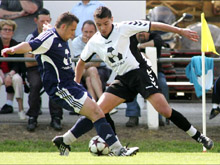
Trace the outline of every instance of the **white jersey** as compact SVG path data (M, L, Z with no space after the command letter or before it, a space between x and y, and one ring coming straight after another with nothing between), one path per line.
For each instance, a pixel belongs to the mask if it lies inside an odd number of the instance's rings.
M108 38L103 37L99 32L93 35L93 36L86 45L84 49L81 54L80 58L84 61L88 61L94 53L98 54L103 61L114 71L119 75L122 75L132 70L136 69L140 67L140 62L138 61L136 55L137 57L136 51L132 51L133 47L135 46L135 50L137 49L137 45L133 45L132 46L130 38L137 33L140 32L144 31L149 32L150 28L150 22L148 21L137 20L139 21L129 21L118 23L114 23L113 25L113 29Z

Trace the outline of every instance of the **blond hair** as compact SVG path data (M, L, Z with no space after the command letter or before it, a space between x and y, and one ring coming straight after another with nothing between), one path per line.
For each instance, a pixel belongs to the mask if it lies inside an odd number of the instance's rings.
M17 25L15 21L11 20L1 20L0 23L0 30L2 30L3 26L8 25L8 26L12 26L14 32L17 27Z

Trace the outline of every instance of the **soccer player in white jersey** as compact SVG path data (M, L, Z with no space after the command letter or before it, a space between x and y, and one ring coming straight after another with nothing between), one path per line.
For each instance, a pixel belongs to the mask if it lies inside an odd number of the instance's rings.
M132 101L136 96L139 93L152 104L156 111L170 120L177 126L198 142L202 144L205 148L210 149L214 146L213 141L209 138L200 133L197 129L193 127L183 115L170 107L158 86L157 79L151 68L142 57L137 47L138 42L135 36L136 33L143 31L149 32L154 30L174 32L186 37L191 40L198 41L198 37L197 33L188 29L175 27L163 23L144 21L132 21L117 23L113 23L113 18L110 10L106 7L99 7L94 14L94 20L99 31L89 40L82 53L75 69L76 76L75 77L75 81L79 83L80 82L85 64L94 53L98 54L103 61L113 70L117 73L115 80L110 85L100 98L98 104L105 114L109 112L121 103ZM89 130L82 130L81 126L87 123L87 128L89 128L88 119L84 118L76 123L67 133L74 137L73 140L76 136L76 130L81 130L81 134L85 133ZM91 128L93 124L90 122Z
M113 155L118 156L129 156L135 154L139 148L137 147L130 148L129 150L122 146L120 142L116 137L111 127L107 122L104 115L103 111L99 107L96 102L93 101L87 91L79 84L74 81L75 74L72 67L71 57L70 52L67 41L74 36L75 31L77 24L79 21L77 17L73 15L68 12L61 15L57 20L55 27L44 32L34 39L28 42L23 42L13 47L7 48L2 50L2 55L9 54L30 52L36 55L36 60L37 60L44 88L50 98L54 100L58 104L62 107L70 111L75 111L75 112L85 116L92 121L96 130L98 135L103 139L104 139L109 146ZM72 141L73 135L67 134L63 136L57 136L52 140L59 150L61 155L68 155L70 148L67 144ZM82 129L87 130L86 125L82 126Z

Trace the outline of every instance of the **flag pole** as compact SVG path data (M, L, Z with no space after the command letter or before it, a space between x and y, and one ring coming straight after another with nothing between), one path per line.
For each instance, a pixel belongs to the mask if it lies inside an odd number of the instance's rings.
M202 121L203 133L206 137L206 97L205 82L205 51L202 51ZM201 21L202 25L204 25L204 14L205 13L201 14ZM201 34L202 38L201 41L201 45L205 44L204 43L204 38L203 34ZM201 26L201 33L206 29L202 29L205 27L203 26ZM203 145L203 152L206 152L206 149Z
M201 43L202 61L202 110L203 130L203 134L206 136L206 102L206 95L205 78L205 52L212 52L218 55L219 55L218 52L216 52L215 46L213 41L212 36L207 23L205 19L204 13L201 13ZM207 148L203 147L203 151L206 151L206 149Z
M206 98L205 83L205 52L202 52L202 119L203 123L202 121L203 125L203 133L206 137ZM203 152L207 151L206 150L205 146L204 148L203 146Z

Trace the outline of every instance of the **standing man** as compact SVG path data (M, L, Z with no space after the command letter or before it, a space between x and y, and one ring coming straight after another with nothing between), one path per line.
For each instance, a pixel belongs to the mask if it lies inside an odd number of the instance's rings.
M96 9L101 6L105 6L104 5L103 3L96 0L95 1L93 0L80 0L82 1L78 3L71 9L71 13L75 15L77 18L78 16L79 21L75 34L76 38L78 36L83 32L81 31L83 23L87 20L91 20L95 21L94 20L93 14Z
M39 70L38 72L37 62L25 62L27 70L28 81L30 87L30 91L28 99L29 107L28 111L26 114L29 116L27 128L28 131L34 131L37 126L37 119L39 114L40 108L40 92L43 86L40 75ZM28 42L32 40L38 36L43 30L43 24L47 23L46 24L51 22L50 12L46 9L43 8L37 12L36 16L34 20L37 25L37 27L35 31L31 34L27 36L26 41ZM51 117L51 121L50 126L54 128L56 130L61 130L62 128L61 124L62 114L62 108L55 103L52 99L49 99L49 108ZM34 57L34 54L27 53L26 55L25 53L25 57Z
M151 67L149 67L137 48L138 42L136 37L136 33L143 31L149 32L155 30L168 31L182 35L194 41L198 41L198 37L197 33L188 29L180 28L157 22L141 21L142 20L134 21L130 21L118 23L113 23L113 18L110 10L106 7L100 7L95 11L94 16L95 22L99 32L91 38L85 47L82 53L75 69L76 73L75 80L78 84L80 82L86 61L89 60L93 53L97 53L103 61L109 65L117 74L115 79L99 99L98 104L105 113L109 113L114 108L120 104L127 101L132 101L137 95L139 93L152 104L156 111L173 122L178 127L184 131L196 141L202 144L205 148L209 149L213 148L214 144L212 140L201 133L189 123L189 121L180 113L170 107L160 89L158 86L157 79ZM73 142L79 137L77 133L78 133L80 129L81 135L90 130L83 130L82 126L86 124L89 129L89 122L87 118L84 118L77 122L63 137L66 140L66 134L72 139L68 139L68 142ZM90 128L92 128L92 123L90 122ZM66 143L68 146L72 143Z
M32 33L34 30L36 26L34 22L34 18L37 11L41 9L43 6L43 0L1 0L0 7L0 18L3 19L8 19L13 20L15 21L17 25L17 29L16 30L13 38L17 41L20 42L24 41L28 34Z
M0 52L4 56L6 54L23 53L32 51L33 54L36 54L36 59L38 63L43 83L44 88L48 95L58 104L64 108L70 111L74 111L86 117L91 120L86 120L89 122L82 126L82 130L77 130L76 133L79 137L83 131L90 129L90 123L95 127L98 135L108 144L111 151L113 155L120 156L129 156L135 154L139 149L138 147L134 147L129 149L129 150L122 146L120 142L116 137L111 127L107 122L102 111L97 104L97 103L92 100L91 97L85 89L84 87L74 81L75 74L72 65L70 51L67 41L75 35L76 26L79 21L77 17L73 15L68 12L66 12L59 17L56 22L55 28L50 29L45 32L40 34L37 38L28 42L24 42L16 46L4 49ZM70 148L66 143L71 143L73 136L70 134L66 134L66 136L58 136L53 139L54 144L58 147L61 155L68 155Z

